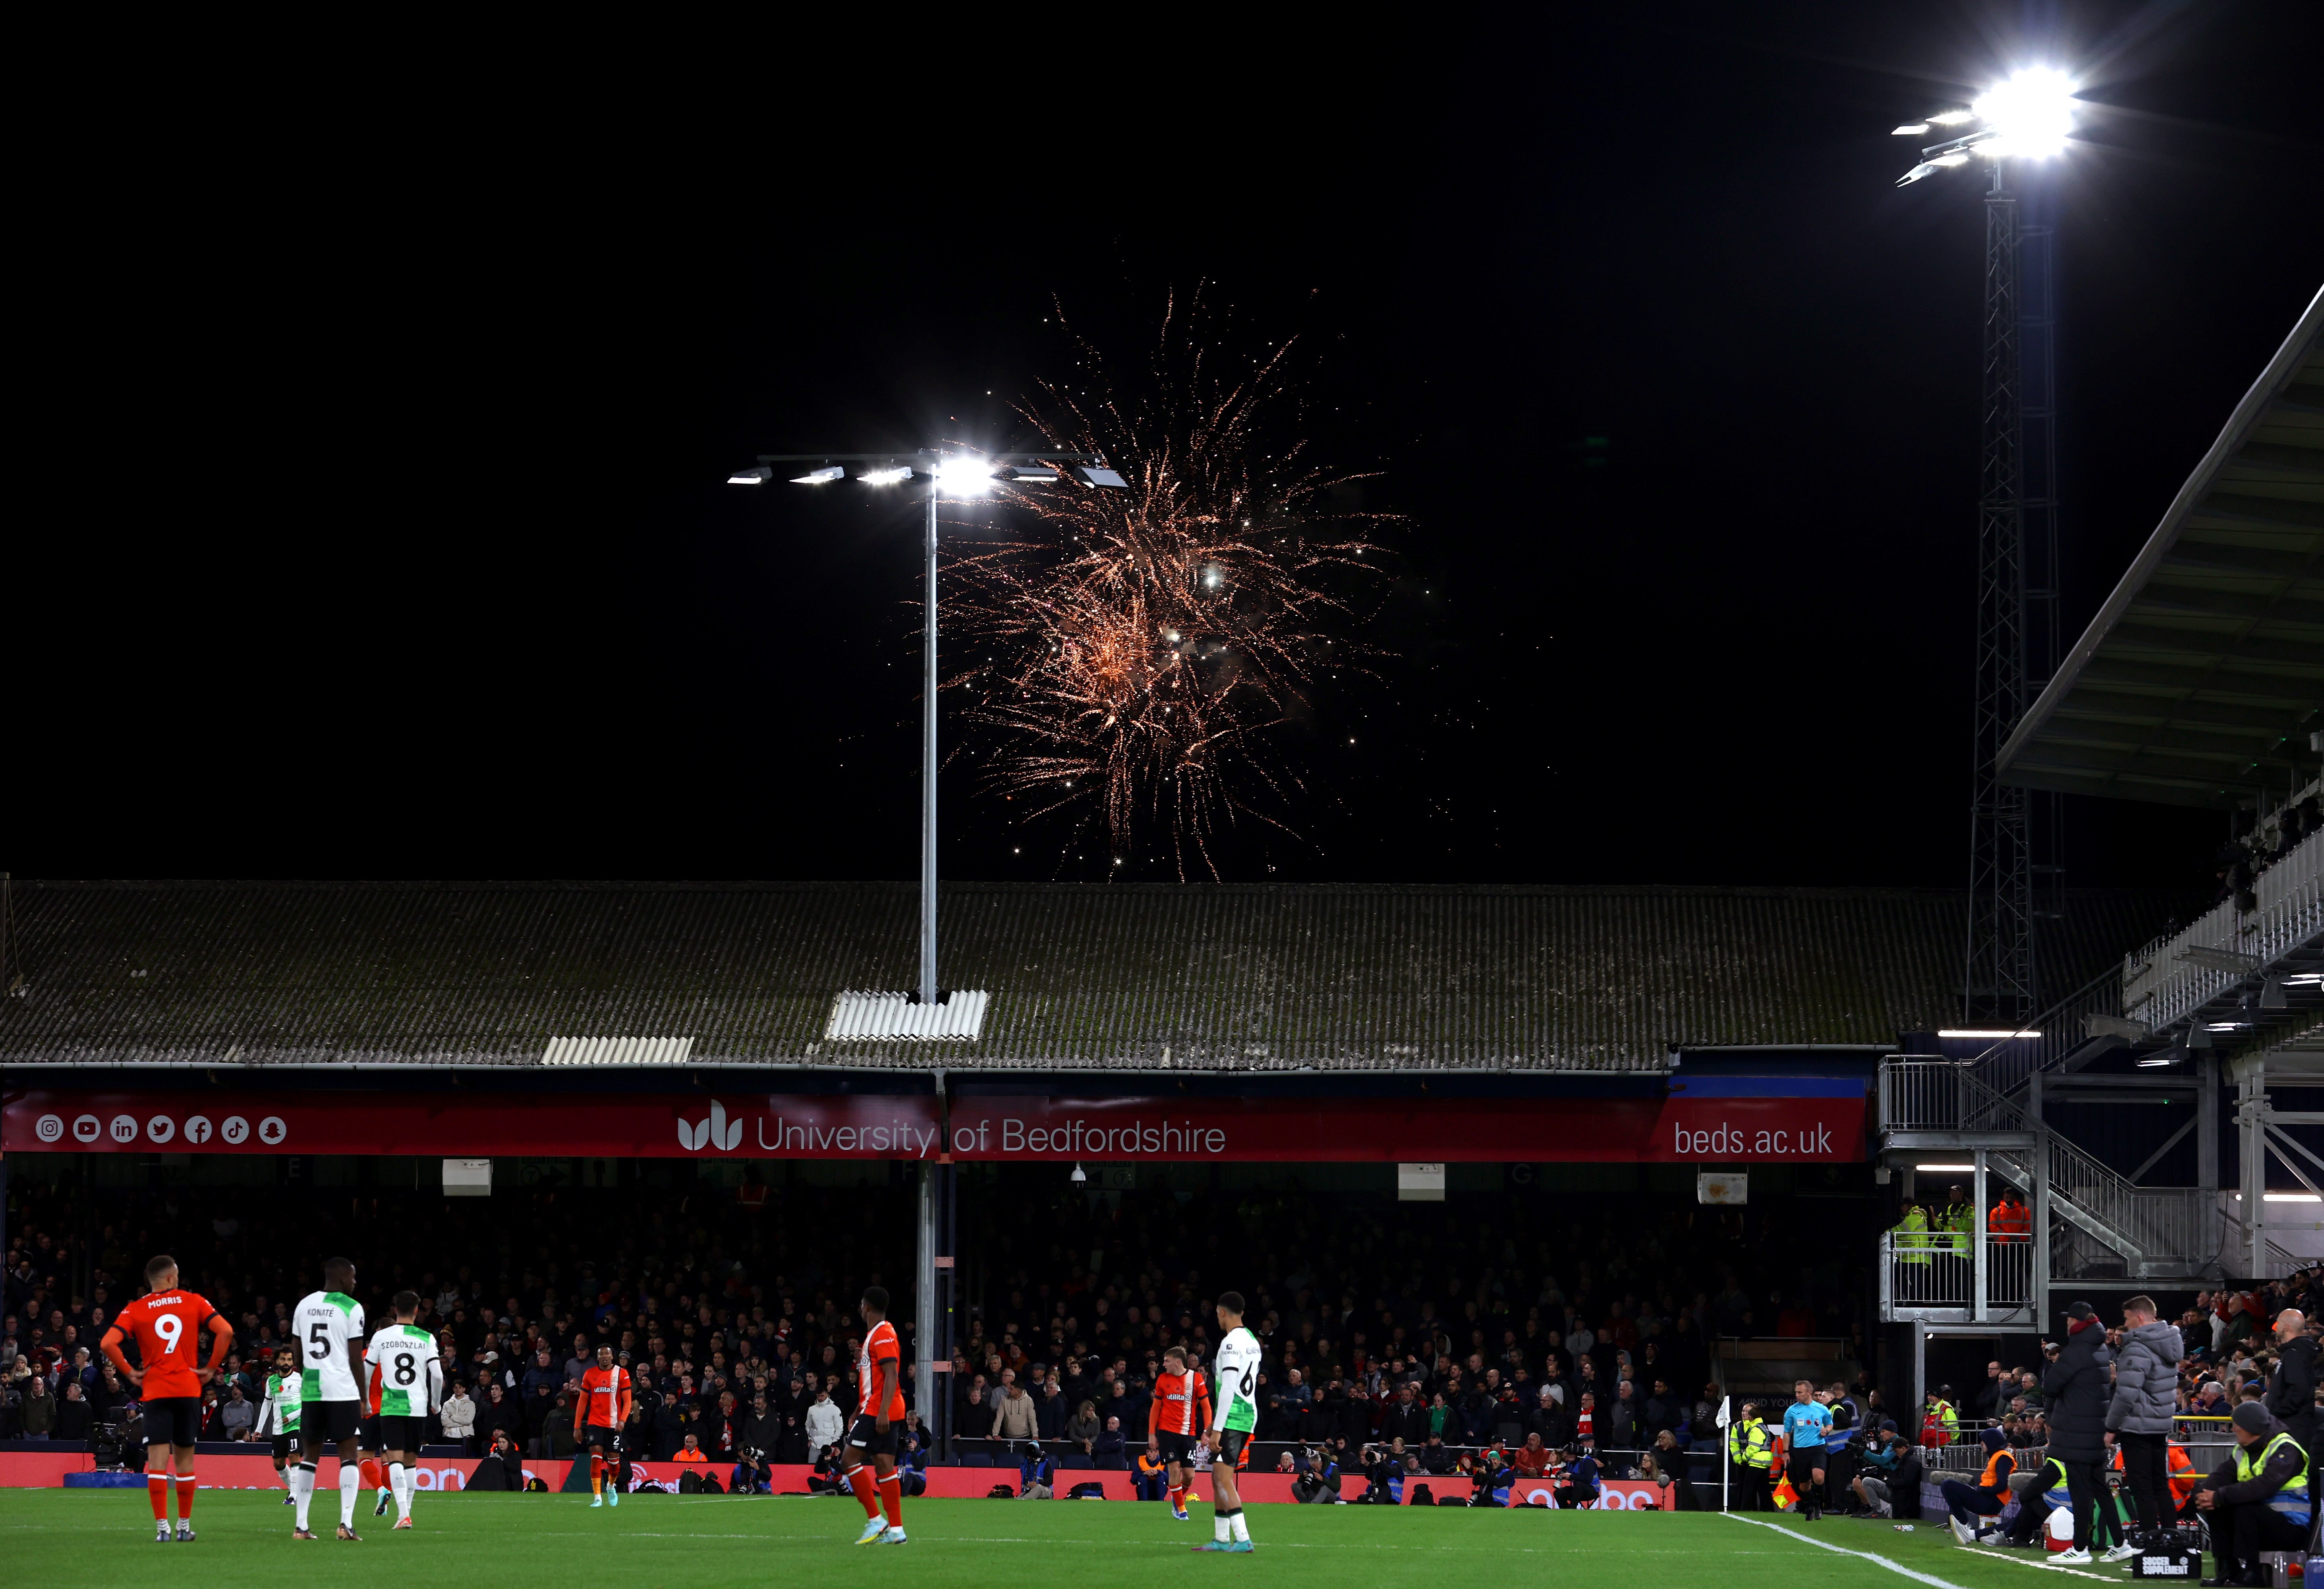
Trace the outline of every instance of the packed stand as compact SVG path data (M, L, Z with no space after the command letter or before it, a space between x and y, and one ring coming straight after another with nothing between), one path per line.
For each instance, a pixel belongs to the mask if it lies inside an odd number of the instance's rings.
M1300 1191L1090 1193L1044 1183L963 1200L969 1281L950 1378L960 1449L1080 1466L1139 1471L1148 1464L1152 1393L1166 1346L1183 1344L1206 1365L1216 1349L1213 1289L1242 1288L1262 1352L1256 1463L1297 1474L1547 1476L1588 1492L1602 1478L1683 1474L1685 1454L1719 1451L1711 1336L1839 1336L1864 1359L1866 1274L1840 1255L1868 1251L1869 1230L1833 1238L1834 1204L1726 1210L1640 1197L1466 1195L1433 1206ZM449 1201L420 1194L179 1187L114 1197L109 1220L84 1227L80 1203L23 1181L12 1208L5 1326L0 1324L0 1434L87 1440L120 1423L133 1400L95 1344L149 1252L168 1250L237 1330L226 1372L205 1394L204 1438L248 1440L292 1300L315 1287L322 1257L344 1251L359 1262L359 1298L375 1319L396 1289L420 1294L420 1323L441 1338L447 1392L430 1439L549 1458L573 1456L579 1381L600 1343L613 1346L637 1385L625 1446L633 1455L703 1460L756 1486L768 1465L824 1460L856 1407L854 1298L875 1282L908 1295L910 1194L897 1188L696 1191L681 1198L574 1189ZM927 1460L910 1304L899 1302L910 1446Z

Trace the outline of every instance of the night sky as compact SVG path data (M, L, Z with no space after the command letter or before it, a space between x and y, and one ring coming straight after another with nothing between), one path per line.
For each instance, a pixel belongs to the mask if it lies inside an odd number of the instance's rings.
M1229 357L1296 335L1316 454L1372 478L1360 505L1402 515L1363 641L1385 652L1372 678L1325 686L1279 745L1307 779L1292 836L1249 825L1220 854L1231 879L1959 885L1965 869L1982 168L1894 189L1916 142L1887 134L2026 59L2070 65L2084 80L2083 140L2045 176L2060 221L2066 630L2077 634L2324 276L2324 14L2309 0L2064 7L2042 46L2009 6L1662 6L1336 20L1327 37L1180 18L1156 32L567 41L486 67L412 53L408 73L279 116L251 102L189 118L139 180L151 200L55 239L42 274L61 313L27 463L54 488L14 539L8 854L18 875L905 878L917 870L916 506L864 488L732 490L724 476L762 450L1024 443L1011 402L1073 369L1054 304L1119 361L1137 361L1169 294L1204 287ZM1173 877L1167 852L1058 821L1019 827L959 768L945 781L944 873L961 878ZM2225 827L2219 816L2079 801L2070 808L2070 883L2188 882Z

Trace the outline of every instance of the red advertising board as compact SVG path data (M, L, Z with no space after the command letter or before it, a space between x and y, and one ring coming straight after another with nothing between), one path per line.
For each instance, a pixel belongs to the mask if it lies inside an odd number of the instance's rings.
M450 1092L239 1094L9 1092L0 1126L0 1148L11 1150L515 1157L932 1159L941 1151L933 1096L708 1095L495 1095Z
M49 1453L0 1452L0 1488L54 1488L62 1484L67 1474L94 1472L93 1458L85 1451ZM281 1489L281 1481L263 1451L217 1455L206 1450L198 1460L203 1489ZM998 1483L1018 1483L1014 1467L994 1468L936 1467L927 1469L927 1495L939 1498L982 1498ZM477 1466L478 1458L434 1458L422 1455L414 1465L415 1486L422 1493L462 1491ZM1609 1481L1593 1510L1663 1510L1667 1503L1657 1486L1635 1481ZM1291 1502L1293 1480L1288 1474L1248 1473L1238 1482L1240 1498L1255 1503ZM1109 1500L1134 1500L1131 1474L1065 1469L1056 1475L1060 1486L1102 1483ZM1419 1485L1426 1483L1434 1499L1468 1497L1471 1482L1454 1476L1428 1476L1407 1481L1402 1499L1408 1505ZM527 1460L524 1473L560 1492L572 1464L558 1458ZM799 1464L772 1466L769 1474L775 1493L805 1493L811 1468ZM632 1472L674 1489L684 1468L674 1463L634 1463ZM1546 1483L1518 1486L1510 1495L1513 1505L1555 1504ZM1366 1480L1351 1475L1342 1480L1342 1497L1351 1501L1366 1492ZM327 1456L318 1493L336 1494L336 1479ZM731 1469L714 1465L706 1469L725 1482ZM1208 1491L1207 1480L1196 1478L1196 1501Z
M959 1097L951 1105L951 1151L961 1159L1017 1161L1847 1162L1863 1158L1862 1089L1780 1094L1763 1087L1743 1096L1675 1090L1668 1096L1495 1099ZM0 1144L6 1151L265 1153L427 1156L930 1159L945 1150L933 1096L415 1093L72 1093L35 1090L6 1094Z
M1860 1089L1852 1095L1496 1099L1364 1099L962 1098L953 1104L952 1151L961 1159L1040 1160L1466 1161L1473 1162L1743 1161L1839 1162L1862 1159L1863 1103Z

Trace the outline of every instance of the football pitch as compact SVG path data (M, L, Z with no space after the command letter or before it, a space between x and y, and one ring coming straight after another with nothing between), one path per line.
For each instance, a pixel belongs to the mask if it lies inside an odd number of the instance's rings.
M1961 1550L1941 1522L1900 1534L1889 1524L1834 1519L1771 1527L1719 1515L1268 1505L1250 1509L1255 1553L1221 1556L1190 1549L1211 1536L1207 1508L1177 1525L1158 1503L908 1500L908 1545L855 1547L862 1515L851 1500L632 1495L619 1507L594 1510L579 1496L421 1494L408 1532L359 1506L356 1545L331 1539L336 1496L317 1496L318 1542L294 1543L279 1492L204 1492L196 1509L197 1542L157 1546L143 1492L0 1491L0 1553L11 1583L46 1589L120 1585L166 1572L172 1581L250 1585L493 1584L620 1584L645 1589L755 1584L800 1575L829 1584L866 1574L928 1589L954 1585L1053 1589L1216 1584L1222 1576L1287 1589L1575 1582L1585 1584L1748 1583L1794 1589L2023 1589L2036 1577L2125 1582L2125 1568L2049 1568L2036 1553Z

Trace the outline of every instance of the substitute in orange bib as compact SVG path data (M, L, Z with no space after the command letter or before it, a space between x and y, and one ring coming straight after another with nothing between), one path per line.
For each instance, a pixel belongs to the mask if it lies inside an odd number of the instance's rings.
M195 1540L189 1515L197 1489L195 1457L202 1411L202 1386L217 1375L233 1337L233 1327L204 1298L179 1288L179 1269L174 1258L157 1254L144 1269L149 1293L123 1307L102 1338L101 1347L124 1380L140 1387L142 1414L148 1437L147 1481L158 1542L172 1542L169 1507L173 1469L177 1502L176 1542ZM208 1364L198 1368L198 1335L207 1329L212 1341ZM135 1340L140 1363L132 1366L121 1349L124 1339Z
M896 1471L899 1430L907 1414L900 1382L900 1349L897 1332L886 1317L890 1300L886 1289L873 1285L864 1290L859 1310L867 1328L857 1364L862 1400L844 1445L844 1472L847 1482L866 1510L867 1521L857 1544L904 1544L908 1539L900 1521L901 1479Z
M2032 1223L2030 1212L2015 1188L2004 1188L1999 1204L1989 1213L1987 1223L1988 1233L1997 1243L2029 1243Z
M1149 1410L1148 1455L1167 1464L1167 1495L1175 1521L1190 1520L1185 1503L1194 1445L1210 1422L1211 1402L1204 1375L1190 1364L1184 1348L1172 1346L1164 1353L1163 1372L1157 1377Z

